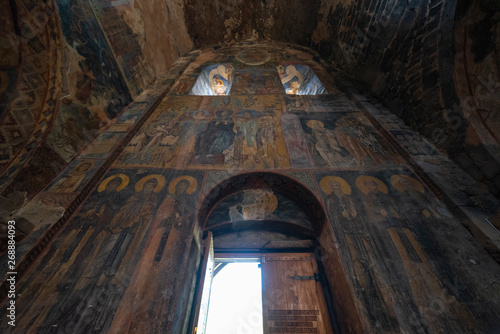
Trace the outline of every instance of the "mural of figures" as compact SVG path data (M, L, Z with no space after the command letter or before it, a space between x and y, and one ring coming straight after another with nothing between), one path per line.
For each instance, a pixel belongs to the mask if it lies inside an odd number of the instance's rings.
M317 166L341 167L368 167L391 163L393 159L397 159L394 151L387 145L382 140L376 133L367 120L359 113L297 113L300 119L302 127L307 136L309 144L315 162Z
M333 131L325 127L323 122L316 120L309 120L306 124L309 128L311 132L310 138L310 142L314 143L314 149L329 166L334 166L347 160L343 154L343 149L340 147L336 137Z
M190 229L194 215L193 207L199 190L197 179L190 175L181 175L171 180L168 186L168 194L158 208L156 216L153 220L151 230L156 232L150 234L145 242L147 246L137 264L138 271L132 277L129 285L124 294L123 302L118 305L114 327L118 331L127 331L131 328L142 332L146 331L144 317L148 319L160 319L162 314L171 308L174 301L170 299L183 280L179 273L180 268L186 254L183 254L183 248L179 247L189 235ZM163 295L162 301L152 311L147 303L142 303L134 312L136 316L127 316L130 305L129 300L152 300L159 292Z
M107 275L113 275L120 280L126 270L122 263L136 263L134 259L138 258L137 249L146 236L158 204L157 193L164 188L166 180L162 175L156 174L151 174L144 177L137 182L134 188L135 192L121 207L109 223L109 230L112 234L107 242L112 247L109 252L104 265ZM128 259L125 261L121 260Z
M414 178L404 174L396 174L391 176L390 180L391 184L401 195L401 199L408 206L408 210L404 210L403 215L408 216L409 220L421 218L427 218L431 216L440 217L440 214L435 211L432 207L424 205L429 203L428 202L424 187L421 183Z
M256 137L258 149L261 150L260 156L265 162L267 166L272 166L277 167L276 163L285 160L281 156L277 146L276 142L278 138L278 133L273 116L275 115L273 111L269 111L265 116L260 117L258 121L259 127L257 131Z
M251 159L258 164L260 161L257 155L257 145L256 138L258 127L258 122L255 118L255 111L251 110L244 110L242 113L242 117L236 119L236 134L232 157L233 161L233 164L243 164L246 160Z
M261 68L256 68L252 67L251 69L243 69L235 71L232 94L283 94L283 87L277 73L274 69L270 70Z
M280 126L281 102L275 95L260 95L255 97L249 96L205 97L201 101L199 97L185 96L186 102L179 96L168 96L132 139L119 158L116 167L150 167L201 168L215 168L223 166L238 168L268 168L289 167L289 160L286 145ZM265 110L255 111L254 106Z
M155 254L162 252L164 261L174 261L168 268L169 274L160 277L152 275L150 284L156 279L155 290L147 290L154 294L162 293L164 287L160 283L165 281L165 277L171 277L181 263L176 252L183 252L177 243L182 243L192 227L199 188L203 176L203 172L193 172L188 174L178 171L167 172L164 177L165 170L152 170L148 173L126 170L111 170L85 204L77 215L64 229L58 241L48 251L53 261L51 265L43 264L44 287L31 292L29 298L40 298L49 304L58 303L57 307L46 308L56 312L45 317L45 312L38 313L43 321L51 322L53 316L59 318L60 330L69 331L80 321L84 321L86 328L99 330L111 324L111 317L105 317L99 312L102 307L116 309L132 278L133 268L144 264L149 267L144 272L155 273L149 269L153 266ZM165 229L170 229L171 238L165 243L161 245ZM69 296L64 293L68 288L75 292ZM143 254L152 254L144 263ZM87 307L92 302L96 309ZM28 307L26 311L33 311Z
M234 69L233 65L229 64L214 64L216 65L211 65L204 68L198 77L192 89L191 94L196 95L229 95L233 81Z
M285 95L284 98L286 106L286 110L291 111L289 112L306 111L311 111L309 105L309 100L310 96L300 95Z
M382 328L384 332L396 332L406 314L412 314L414 319L404 325L410 330L422 329L431 332L437 332L440 325L445 324L447 328L456 328L456 322L459 317L469 324L475 323L470 314L458 300L460 291L456 289L448 289L443 282L454 281L449 275L459 269L451 267L440 252L441 244L447 238L445 234L441 234L442 241L436 240L438 225L448 225L447 213L437 202L429 200L429 196L421 183L406 170L386 171L361 176L359 172L338 171L333 175L327 172L318 172L316 177L321 190L330 221L336 234L342 259L350 275L356 278L354 287L358 296L363 302L367 316L378 324L378 331ZM438 300L439 306L434 305Z
M197 127L187 132L195 135L185 136L188 143L195 141L192 157L189 163L189 167L204 166L204 168L212 166L225 166L239 168L275 168L289 165L284 139L279 127L279 123L275 110L262 111L258 113L251 109L243 109L237 113L227 109L215 110L215 117L200 116L201 121L197 121L192 117L180 119L189 123L189 127ZM178 152L181 156L186 155L188 151ZM192 147L190 143L186 148ZM175 159L181 159L179 155ZM182 167L178 163L176 166Z
M102 270L95 262L103 242L108 235L109 223L112 219L123 203L124 197L121 192L127 187L130 181L129 175L121 174L115 174L104 179L98 187L96 195L92 196L76 218L76 222L73 233L78 232L78 238L66 252L63 258L63 262L69 261L71 255L76 248L80 246L80 242L90 235L94 242L91 244L86 244L84 248L89 256L85 261L95 264L87 269L86 276L92 277L99 274L96 270Z
M230 116L234 113L230 110L218 110L216 113L216 117L208 123L207 128L198 136L195 148L195 154L194 158L196 163L205 164L224 164L224 151L227 149L233 144L236 133L234 131L234 119Z
M161 165L171 161L174 157L174 151L179 138L182 132L182 125L177 122L177 113L160 114L150 122L132 139L122 155L122 160L131 163Z
M70 173L57 180L53 185L49 187L48 192L67 193L76 192L87 178L88 172L92 170L95 166L95 162L91 160L88 161L79 162L73 169Z
M346 115L337 120L335 134L339 142L356 160L361 165L365 165L368 156L375 164L381 164L386 160L388 160L389 156L386 152L385 149L372 132L365 128L358 119L349 115Z
M281 125L286 143L291 163L293 167L301 168L302 167L312 167L312 162L313 160L305 134L302 129L299 118L295 114L288 113L281 115Z
M298 95L310 95L327 94L326 89L310 67L305 65L278 65L277 70L284 88L287 94Z
M412 222L406 221L397 211L394 199L388 195L387 185L378 178L370 176L359 176L356 180L357 187L365 196L364 204L367 215L371 221L375 237L379 238L378 248L379 256L385 260L392 259L392 261L385 261L388 270L392 265L401 263L405 269L412 296L421 314L428 319L439 317L439 324L447 323L447 328L453 328L457 326L453 320L431 311L428 307L438 295L446 299L448 308L453 310L454 314L459 315L465 318L470 318L470 314L458 304L455 298L447 293L443 285L436 276L435 270L429 261L415 234L416 231L411 228ZM400 175L392 176L393 182L401 189L411 187L412 191L423 191L422 185L412 177ZM432 331L438 331L439 327L431 327ZM429 323L429 326L436 326L436 323Z
M394 307L394 301L387 292L390 286L381 274L377 267L372 264L373 257L369 254L373 252L370 233L365 227L362 217L362 212L358 213L351 197L352 189L348 182L341 177L328 175L322 178L320 182L321 191L326 195L326 210L335 230L342 232L338 239L345 253L344 260L349 264L348 268L352 276L356 278L355 286L366 306L366 311L370 319L377 321L384 332L395 332L397 323Z
M268 224L273 224L276 222L288 222L308 229L313 231L313 226L310 220L301 208L293 200L273 191L272 189L255 189L245 190L232 195L216 206L208 218L206 225L208 227L213 227L228 223L241 223L257 221L264 221Z

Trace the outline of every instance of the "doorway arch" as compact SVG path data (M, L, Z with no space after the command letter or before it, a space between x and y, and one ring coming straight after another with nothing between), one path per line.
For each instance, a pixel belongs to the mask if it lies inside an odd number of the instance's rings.
M213 233L214 239L213 247L220 252L244 253L249 251L253 254L290 252L314 254L314 260L318 260L327 304L335 333L342 332L355 332L362 329L343 266L335 248L335 238L323 206L312 189L314 185L307 186L286 175L268 172L256 172L234 175L224 180L209 190L201 203L197 217L205 239ZM310 224L301 224L291 219L280 219L285 218L278 205L271 205L271 215L256 216L244 215L243 205L253 205L247 200L259 198L252 193L274 200L292 202L295 206L297 216L306 217ZM234 221L227 211L237 206L238 199L246 202L239 206L240 221ZM270 243L271 239L283 236L282 242ZM239 238L236 246L227 240ZM262 243L255 242L259 237L264 239ZM214 222L214 215L221 220ZM226 216L220 214L226 209ZM247 232L246 238L240 238Z

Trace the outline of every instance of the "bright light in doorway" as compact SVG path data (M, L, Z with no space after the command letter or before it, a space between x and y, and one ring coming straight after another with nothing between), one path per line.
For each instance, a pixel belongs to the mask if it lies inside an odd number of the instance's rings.
M206 331L206 334L263 334L261 270L258 263L229 263L213 278Z

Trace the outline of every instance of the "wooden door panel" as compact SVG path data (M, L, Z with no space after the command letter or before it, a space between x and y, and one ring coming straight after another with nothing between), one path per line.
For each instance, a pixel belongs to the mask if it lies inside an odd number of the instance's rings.
M281 333L312 333L329 334L333 333L327 311L321 284L314 279L317 272L317 268L313 254L267 254L263 257L262 265L263 308L264 328L264 334Z

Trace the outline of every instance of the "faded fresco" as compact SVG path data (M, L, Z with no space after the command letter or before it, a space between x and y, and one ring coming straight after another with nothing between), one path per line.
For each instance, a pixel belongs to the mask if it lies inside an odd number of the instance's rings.
M385 133L352 100L332 86L334 74L322 69L314 54L286 47L243 45L217 47L195 53L165 79L169 87L156 87L147 95L129 104L130 96L121 91L149 80L141 64L125 69L126 59L144 62L135 43L121 49L115 64L100 61L120 44L138 28L133 20L144 3L138 0L132 12L128 1L112 4L110 10L100 5L78 7L74 1L60 5L67 42L64 63L69 75L63 86L65 96L43 157L52 157L50 165L40 158L29 175L19 176L10 192L23 195L33 185L45 190L23 209L26 215L55 235L18 283L18 329L43 333L57 332L186 332L205 231L210 228L230 246L241 240L260 247L291 245L314 246L317 241L332 295L350 304L340 320L342 332L423 333L488 331L495 324L500 297L499 267L437 199L438 193L415 166L413 172L387 140L395 139L414 156L434 157L440 153L396 124ZM75 24L82 8L103 21L118 16L116 28L107 22L100 28L113 36L107 42L99 32L95 19ZM454 183L452 168L443 161L427 160L434 168L433 180ZM475 192L458 203L471 207ZM201 87L203 94L194 92L201 77L206 79ZM306 88L324 95L299 95ZM469 184L460 189L460 197L474 187ZM114 80L125 70L123 82ZM227 238L236 229L236 240ZM53 211L39 214L40 209Z
M231 223L235 226L239 223L243 224L247 221L258 221L271 225L275 222L284 222L294 224L308 229L313 230L313 226L309 219L302 209L292 200L284 196L269 189L250 189L235 194L219 203L209 216L205 226L209 228L224 224Z
M351 277L355 278L354 285L357 296L362 302L368 317L379 324L381 330L388 332L396 331L402 320L402 316L412 315L409 327L422 325L432 332L439 331L440 326L458 329L457 325L461 320L470 326L474 325L473 316L466 305L462 304L469 291L447 289L452 285L456 286L460 271L449 262L443 261L445 254L441 247L447 238L443 230L444 226L451 226L451 214L440 204L429 196L429 192L417 178L406 170L388 170L366 175L354 172L316 173L329 218L340 244L341 254ZM437 298L446 303L438 312L426 306L435 303ZM445 316L444 310L451 313Z
M370 124L362 114L358 113L297 113L303 130L306 135L310 150L313 156L316 167L371 167L391 163L396 156L395 152L385 142L374 130Z
M52 327L51 320L54 316L60 321L58 327L66 332L82 322L87 331L105 330L109 328L112 317L103 317L102 309L117 309L127 287L132 283L131 268L145 265L151 269L160 262L169 263L169 272L171 277L180 265L174 246L186 237L192 227L194 215L192 208L196 204L203 173L175 171L169 173L164 170L151 170L147 173L133 170L111 170L99 185L73 220L64 230L56 243L49 250L52 266L42 262L44 287L29 291L24 295L31 300L31 306L19 311L19 320L32 321L36 318L42 331ZM56 304L48 315L45 307L32 301L39 300L45 305ZM149 291L155 293L152 289L165 289L149 281ZM97 308L88 309L89 302ZM64 293L69 290L73 292L69 296ZM146 257L149 253L153 254L152 258ZM166 286L172 287L174 283Z
M62 70L65 74L62 85L60 110L47 140L48 144L62 157L67 161L71 160L81 149L84 145L94 138L102 127L108 124L110 119L114 118L124 107L132 101L130 93L106 38L96 18L86 16L85 11L92 12L90 4L75 0L58 4L59 10L63 14L61 22L65 39Z
M239 69L235 71L232 93L235 94L247 94L251 95L256 94L283 94L283 89L277 71L274 69L267 69L251 67L250 68Z
M2 23L2 31L0 35L0 174L0 187L7 186L7 178L13 179L33 156L42 143L51 125L54 116L57 112L57 102L61 87L61 75L59 71L61 64L61 36L57 14L57 6L55 1L45 1L44 3L30 2L1 1L0 5L2 12L0 16ZM44 24L39 24L42 19Z
M94 160L75 160L67 169L46 188L46 192L63 193L72 193L76 192L81 189L81 188L94 172L95 172L96 168L100 166L101 162Z
M41 189L42 189L64 169L65 165L64 161L51 149L45 146L43 146L38 149L37 154L31 160L28 166L15 179L11 184L2 191L1 196L6 197L16 196L16 194L22 194L26 199L30 199Z
M212 167L257 168L276 168L290 166L285 142L280 128L281 102L276 96L234 96L225 98L205 98L199 110L192 110L179 99L176 109L159 109L132 140L119 160L119 166L143 166L203 168ZM166 99L165 106L172 106Z

